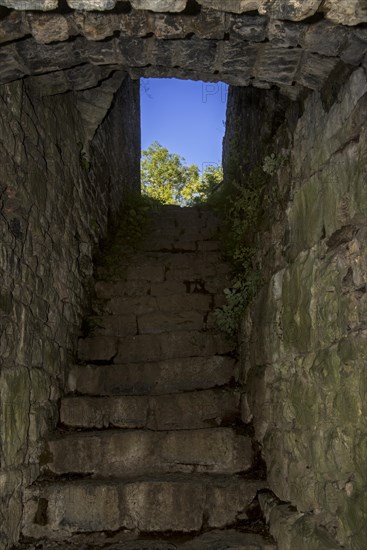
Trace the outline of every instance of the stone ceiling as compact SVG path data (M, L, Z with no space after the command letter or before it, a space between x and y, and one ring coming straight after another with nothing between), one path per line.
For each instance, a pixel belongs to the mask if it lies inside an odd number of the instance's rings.
M355 66L367 64L367 0L131 0L130 2L111 0L0 0L0 84L26 77L32 87L42 95L52 95L72 90L84 90L93 88L116 73L129 73L133 78L146 77L171 77L210 81L223 81L233 85L269 88L275 85L284 93L293 99L305 91L321 88L331 73L344 64Z

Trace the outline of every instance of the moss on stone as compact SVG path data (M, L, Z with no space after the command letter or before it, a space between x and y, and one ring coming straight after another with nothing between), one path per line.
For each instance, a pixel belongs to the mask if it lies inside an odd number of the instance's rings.
M14 466L22 463L25 458L27 451L27 442L29 423L30 399L30 386L28 370L24 367L13 371L4 371L1 376L1 408L2 426L1 435L4 464L8 466Z

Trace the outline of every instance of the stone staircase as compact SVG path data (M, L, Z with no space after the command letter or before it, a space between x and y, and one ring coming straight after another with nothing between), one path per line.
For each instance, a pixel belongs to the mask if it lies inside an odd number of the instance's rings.
M88 326L94 329L79 342L78 363L69 369L66 396L60 402L60 429L47 443L41 458L42 472L41 478L26 491L23 533L29 548L104 548L164 550L182 549L193 550L272 550L276 548L258 514L256 494L267 487L258 466L250 429L240 423L240 396L237 367L232 345L215 327L212 310L222 302L222 291L228 280L228 267L222 262L216 237L219 225L213 215L203 208L164 207L154 218L154 223L148 237L133 258L121 262L120 275L112 281L99 280L95 287L97 315L90 318Z

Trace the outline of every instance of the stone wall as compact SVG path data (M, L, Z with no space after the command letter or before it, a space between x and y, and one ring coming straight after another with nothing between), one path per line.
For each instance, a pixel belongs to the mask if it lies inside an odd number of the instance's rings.
M228 91L227 114L226 112L227 122L225 137L223 144L223 168L225 180L230 180L234 177L240 184L245 184L246 178L251 171L263 158L272 139L280 125L284 123L285 112L291 103L288 98L280 94L278 88L266 92L250 87L236 87L230 86Z
M323 91L311 94L302 105L294 105L286 113L286 122L273 137L273 152L288 159L272 178L271 185L277 187L279 202L267 216L273 221L258 234L258 264L267 282L247 311L241 332L242 375L244 387L242 414L245 422L253 421L268 470L268 477L273 494L262 495L261 500L273 533L281 550L330 548L365 549L367 540L366 479L366 419L367 299L366 291L367 257L367 84L365 71L361 68L354 71L341 85L331 81ZM228 126L240 124L245 116L243 102L236 100L245 90L230 95Z
M88 284L92 271L92 252L106 228L108 216L117 210L126 191L139 189L140 128L138 84L120 74L115 74L114 79L106 82L95 91L65 94L55 97L37 97L24 80L0 87L0 203L1 207L0 274L0 386L1 392L0 417L0 549L17 540L22 512L22 490L36 478L39 472L39 450L43 436L54 427L58 414L57 401L64 383L64 369L72 359L83 311L88 302Z
M0 85L29 76L33 86L45 95L89 88L104 80L116 68L128 72L132 78L149 77L168 77L226 83L237 86L252 86L260 89L277 87L291 99L296 99L306 91L320 89L333 70L340 65L352 65L356 67L367 62L367 12L363 5L366 0L331 0L327 1L312 0L204 0L200 2L181 0L150 0L126 2L116 2L112 0L80 0L60 3L56 0L1 0L0 5Z

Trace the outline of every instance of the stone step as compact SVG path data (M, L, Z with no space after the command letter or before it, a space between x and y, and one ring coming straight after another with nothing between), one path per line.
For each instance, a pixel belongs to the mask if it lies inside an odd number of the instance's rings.
M166 473L203 473L232 474L250 471L253 460L251 437L237 434L232 428L211 428L198 430L155 431L135 430L107 430L69 433L48 441L43 459L48 471L58 475L69 474L81 474L107 478L112 477L148 475Z
M270 536L265 537L261 534L251 532L249 533L229 529L225 531L213 530L195 538L195 539L176 547L182 550L277 550L277 546L275 542L272 541ZM131 546L131 550L139 550L139 547L135 547ZM128 550L129 546L126 546L126 550ZM140 549L143 550L143 545Z
M156 310L143 314L137 316L133 314L125 315L112 315L96 317L91 317L90 321L93 327L92 336L112 336L121 337L134 336L148 334L159 334L174 331L198 331L206 329L206 315L202 312L193 310L189 311L179 311L175 313Z
M125 281L121 280L107 281L101 280L96 282L95 288L97 300L105 301L120 297L138 297L155 296L159 297L164 296L169 296L173 294L202 294L206 295L211 294L222 294L224 288L230 284L230 275L225 277L209 276L204 279L201 276L179 280L171 280L160 282L154 282L147 280L135 280Z
M179 225L183 224L185 226L197 222L201 226L205 226L208 224L218 224L219 221L213 210L204 205L200 205L189 207L183 207L175 205L166 205L159 207L156 211L152 210L152 216L156 221L156 227L159 227L163 223L174 223L175 225Z
M181 253L153 252L137 253L132 257L126 256L121 249L121 258L115 268L115 277L127 282L132 281L148 281L156 283L161 283L167 280L181 281L199 277L205 280L207 277L224 277L230 272L230 267L222 261L221 255L215 251L201 251ZM104 269L102 266L101 274Z
M180 222L179 220L165 220L154 227L152 224L152 231L149 237L165 237L166 240L183 241L189 242L192 241L205 240L218 238L219 227L217 223L209 223L205 224L199 223L196 220Z
M170 331L178 331L182 330L187 331L202 330L206 330L206 316L201 312L193 310L189 311L182 311L174 313L161 312L159 311L148 313L137 318L138 334L157 334L166 333Z
M24 505L23 535L36 538L64 539L75 533L122 530L149 533L187 533L198 532L204 527L217 528L221 529L234 524L239 517L246 517L246 512L259 490L267 487L266 482L259 480L246 480L236 476L209 476L193 474L188 476L166 476L162 478L156 478L104 481L98 480L67 480L60 482L42 482L27 488L25 492ZM195 547L189 545L187 549L198 550L199 546ZM211 550L218 546L202 546Z
M165 332L157 335L145 334L120 338L112 336L93 336L85 338L79 340L78 349L78 357L80 361L92 363L130 363L150 361L157 361L182 357L221 355L229 353L233 350L234 344L227 339L223 334L216 334L208 332L190 331Z
M217 234L219 227L219 220L212 211L193 208L188 209L184 208L168 211L165 206L164 211L153 213L151 226L153 234L174 235L180 237L191 235L194 240L200 238L210 238Z
M104 314L111 315L139 316L158 311L166 313L175 313L193 310L193 311L206 312L215 307L222 298L222 294L214 295L209 294L193 293L192 294L185 292L185 286L181 284L179 287L180 292L174 293L164 294L160 296L150 294L138 297L115 296L112 294L107 298L105 298L101 310ZM165 286L169 293L170 287L166 285Z
M129 531L122 535L107 534L103 532L93 533L83 533L75 535L71 535L71 539L59 541L53 540L38 540L31 544L27 543L14 546L12 550L99 550L103 549L107 550L276 550L277 546L269 536L252 532L237 531L231 529L214 530L198 536L174 534L160 538L153 534L142 535L137 538ZM190 538L189 542L182 542L183 538ZM266 530L265 526L257 527Z
M177 538L181 539L184 537L178 535L174 535L160 539L153 535L147 535L136 538L131 534L128 531L123 538L128 540L117 542L115 540L108 544L105 533L99 536L99 543L96 543L96 534L82 534L72 537L72 540L56 541L45 540L32 543L20 544L14 547L13 550L101 550L101 548L111 550L277 550L276 544L272 541L271 537L256 533L239 531L229 529L224 531L219 530L211 531L197 537L191 538L189 542L183 543ZM80 542L73 542L76 537Z
M90 395L136 395L151 394L155 395L203 389L226 385L237 380L238 376L237 364L232 358L224 356L210 356L208 357L193 357L167 360L163 361L102 366L94 365L73 366L69 372L67 383L67 391Z
M167 242L173 241L174 242L194 242L212 240L216 240L219 238L220 230L218 223L210 223L203 225L194 221L191 225L188 223L178 223L173 220L161 223L157 226L151 225L152 230L148 237L144 240L148 243L151 239L158 238L166 241Z
M219 252L221 249L221 242L210 237L207 239L199 239L199 236L194 236L192 240L188 240L186 233L180 236L175 236L171 237L165 234L157 235L153 233L143 242L139 248L139 250L149 252L156 252L179 253L203 251L214 251Z
M204 251L203 252L180 254L167 254L168 257L165 262L165 280L173 280L177 281L186 280L190 280L194 278L200 278L205 279L209 277L216 277L219 279L225 278L230 271L230 266L223 262L220 254L216 252Z
M167 430L208 428L218 426L225 422L233 421L235 417L239 417L239 410L240 396L239 392L218 389L157 396L125 396L103 397L76 396L66 397L61 400L60 411L60 421L63 425L76 428L93 428L98 429L111 427L122 428L144 428L152 430Z

